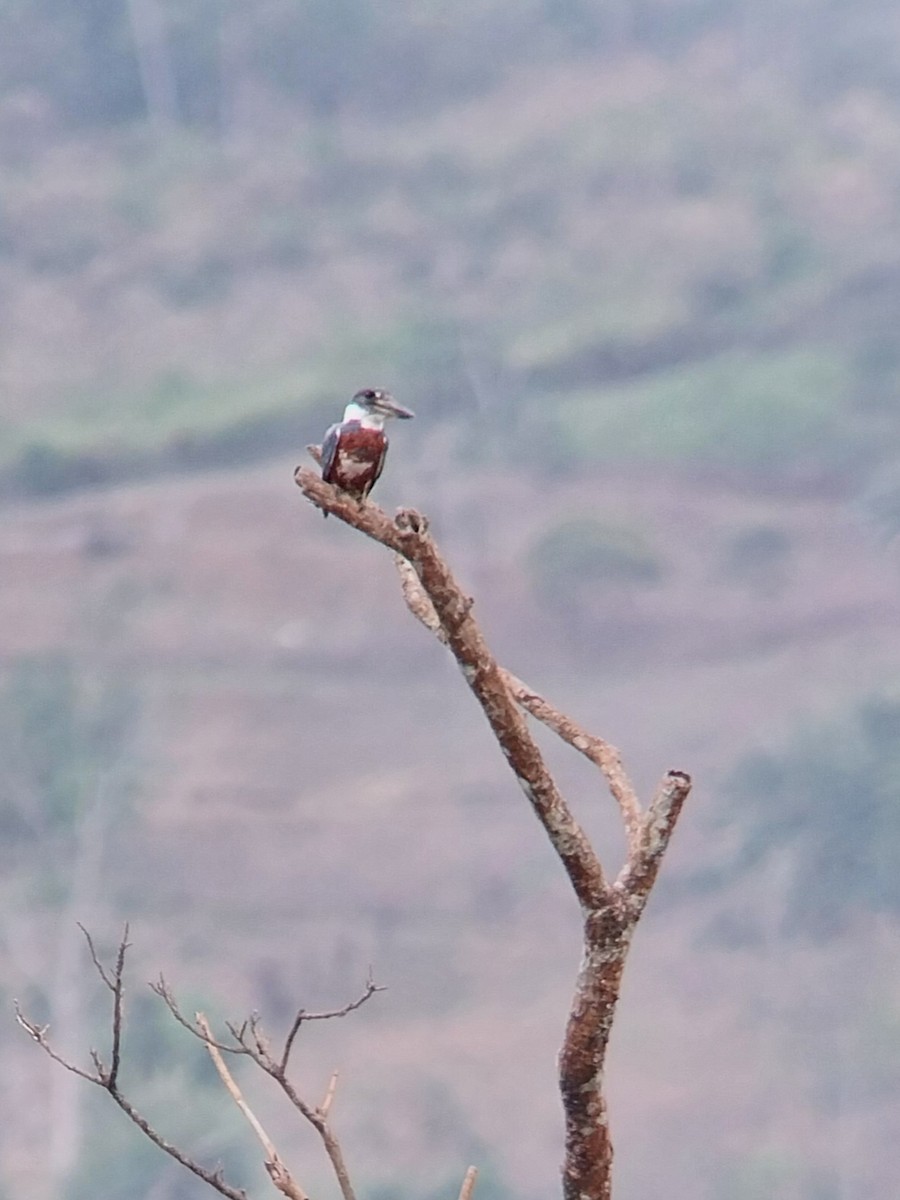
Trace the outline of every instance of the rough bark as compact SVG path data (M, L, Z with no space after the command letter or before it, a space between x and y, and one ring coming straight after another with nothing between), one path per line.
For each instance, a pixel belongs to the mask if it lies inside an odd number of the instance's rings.
M559 1063L560 1088L565 1115L565 1151L563 1185L565 1200L611 1200L613 1152L603 1088L605 1058L628 950L635 927L643 910L692 781L681 771L668 772L645 813L613 747L585 730L496 662L472 613L473 602L458 584L428 532L428 521L414 510L400 510L393 520L370 501L362 504L322 481L314 471L300 466L294 479L309 501L389 548L397 557L404 598L411 612L450 649L487 719L503 753L567 873L583 914L583 952ZM629 850L626 861L614 882L609 882L597 854L555 783L527 726L526 711L597 765L621 811Z

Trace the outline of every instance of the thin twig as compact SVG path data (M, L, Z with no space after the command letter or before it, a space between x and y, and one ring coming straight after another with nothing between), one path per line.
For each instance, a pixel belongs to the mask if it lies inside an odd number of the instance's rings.
M282 1073L286 1072L290 1056L295 1039L305 1018L305 1013L303 1009L300 1009L295 1016L284 1043L283 1051L279 1065Z
M207 1045L213 1045L222 1052L238 1055L245 1055L249 1054L248 1048L240 1044L229 1044L218 1041L214 1038L210 1040L201 1030L182 1013L172 992L164 977L161 973L158 980L148 984L151 990L163 1000L176 1022ZM239 1037L235 1040L240 1042Z
M91 934L80 922L75 922L85 938L93 964L103 982L111 991L115 991L115 976L109 974L98 956ZM127 939L129 927L126 922L120 949L124 945L127 950Z
M318 1111L323 1118L327 1119L335 1096L339 1075L338 1071L334 1070L329 1081L325 1096L319 1106Z
M181 1150L162 1136L147 1120L117 1089L110 1093L118 1106L129 1118L156 1146L229 1200L248 1200L246 1190L229 1185L223 1179L221 1169L207 1169L189 1157Z
M14 1009L17 1022L44 1052L55 1062L70 1072L89 1082L102 1086L106 1086L105 1081L100 1073L94 1074L86 1071L63 1057L53 1049L46 1036L49 1026L39 1026L28 1019L21 1010L18 1000L14 1000Z
M337 1009L327 1010L316 1012L309 1012L302 1009L302 1022L330 1020L344 1017L360 1008L375 994L387 990L386 985L379 985L374 982L370 974L367 978L363 991L360 996Z
M115 967L112 972L105 967L97 954L91 935L82 927L91 955L93 964L105 986L114 993L112 1064L109 1070L105 1069L98 1053L92 1050L91 1057L96 1073L88 1072L65 1058L54 1049L47 1038L47 1026L39 1026L24 1015L16 1002L15 1009L17 1022L53 1061L77 1076L105 1090L124 1113L157 1147L229 1200L247 1200L246 1192L225 1182L220 1171L206 1168L194 1160L160 1134L120 1091L118 1084L118 1071L121 1059L121 1043L124 1024L123 1006L125 962L129 945L127 941L128 929L127 925L117 952Z
M236 1082L230 1072L214 1039L207 1018L199 1011L196 1015L196 1021L211 1058L226 1089L258 1138L266 1154L266 1168L276 1187L290 1200L309 1200L308 1196L293 1178L281 1159L273 1142L244 1098Z
M247 1103L226 1064L220 1050L216 1044L208 1021L203 1013L197 1013L197 1026L202 1033L206 1048L229 1095L244 1115L253 1132L262 1143L263 1149L269 1158L278 1158L275 1144L257 1119L256 1115Z
M298 1011L293 1021L286 1038L280 1062L282 1072L286 1071L294 1041L302 1024L312 1021L320 1021L341 1018L357 1010L371 998L376 993L386 990L385 986L375 984L370 972L367 978L363 994L338 1009L315 1012L309 1012L303 1009Z
M111 1064L107 1084L110 1093L115 1096L121 1057L121 1044L123 1025L123 998L125 961L128 944L127 939L129 930L127 922L118 949L114 971L112 1039Z

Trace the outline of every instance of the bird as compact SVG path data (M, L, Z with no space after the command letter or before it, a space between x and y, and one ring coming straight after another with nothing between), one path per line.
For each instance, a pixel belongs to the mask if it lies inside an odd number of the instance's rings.
M382 472L388 446L384 425L391 418L411 419L414 413L396 402L387 390L367 388L356 392L344 411L342 420L329 427L323 440L321 456L322 479L355 497L361 504L365 501Z

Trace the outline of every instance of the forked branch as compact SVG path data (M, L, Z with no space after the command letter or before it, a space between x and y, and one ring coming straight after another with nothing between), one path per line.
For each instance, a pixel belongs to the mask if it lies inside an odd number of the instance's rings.
M372 502L361 503L323 481L314 471L302 466L295 471L295 482L311 502L393 551L405 602L414 616L450 650L481 707L501 749L563 865L582 908L584 951L560 1059L560 1085L566 1120L566 1145L563 1178L566 1200L610 1200L612 1149L602 1084L605 1057L628 947L692 782L680 771L668 771L645 812L613 746L589 732L496 662L473 615L473 601L458 584L428 532L428 520L414 510L400 510L393 520ZM598 767L621 812L626 835L627 859L614 882L609 882L597 854L550 773L521 711L538 720Z
M308 1196L292 1176L284 1164L273 1142L247 1103L226 1064L219 1048L214 1040L205 1014L198 1013L196 1019L211 1058L224 1085L244 1117L248 1122L262 1145L266 1155L264 1165L275 1187L289 1200L309 1200Z
M271 1144L265 1140L261 1128L240 1094L222 1058L222 1053L247 1056L280 1087L292 1105L316 1131L321 1141L344 1200L357 1200L341 1145L329 1122L329 1115L337 1085L337 1072L333 1072L321 1105L310 1104L300 1094L286 1073L292 1048L303 1022L342 1018L357 1010L384 987L375 983L370 974L361 995L339 1008L316 1012L298 1009L281 1049L274 1054L257 1014L252 1014L240 1024L228 1023L227 1028L233 1040L228 1042L215 1038L206 1019L199 1013L193 1022L182 1012L170 987L162 976L150 987L163 999L176 1021L205 1044L226 1086L267 1150L266 1168L276 1185L286 1196L293 1197L292 1187L298 1194L303 1191L287 1170Z
M604 739L589 733L513 674L500 666L501 675L519 705L600 769L620 810L626 830L629 852L637 850L641 834L642 812L635 790L622 765L619 751ZM398 553L393 557L400 578L403 597L412 614L444 644L448 643L436 612L411 564Z
M328 1120L336 1092L337 1072L332 1073L320 1106L306 1102L286 1075L292 1047L304 1022L341 1018L355 1011L384 988L376 984L370 975L360 995L341 1007L323 1011L298 1010L279 1052L273 1055L258 1016L254 1013L239 1025L229 1024L230 1041L215 1038L206 1017L199 1012L192 1021L183 1012L163 975L149 987L162 999L175 1020L204 1044L223 1083L265 1150L264 1165L274 1186L288 1200L310 1200L307 1194L286 1166L278 1150L252 1110L225 1061L224 1054L248 1057L278 1084L296 1110L314 1127L323 1145L344 1200L356 1200L340 1143ZM124 1027L124 999L126 957L129 946L126 926L112 967L103 964L90 933L82 927L93 965L103 985L112 993L110 1066L106 1066L97 1050L89 1051L94 1070L84 1069L58 1052L48 1038L48 1028L31 1021L15 1003L17 1022L53 1061L89 1082L103 1088L151 1141L229 1200L248 1200L245 1191L226 1182L218 1169L207 1168L162 1136L125 1096L119 1085Z
M35 1024L15 1005L16 1019L20 1025L51 1059L82 1078L106 1090L118 1106L139 1129L158 1147L228 1200L247 1200L246 1192L226 1182L220 1170L205 1167L159 1133L122 1093L118 1083L123 1032L123 1004L126 957L128 948L128 928L126 924L117 952L113 969L104 966L98 955L90 934L82 927L93 964L104 985L112 992L113 999L110 1067L106 1068L97 1050L91 1050L90 1055L94 1068L93 1072L83 1069L57 1052L48 1039L48 1027Z

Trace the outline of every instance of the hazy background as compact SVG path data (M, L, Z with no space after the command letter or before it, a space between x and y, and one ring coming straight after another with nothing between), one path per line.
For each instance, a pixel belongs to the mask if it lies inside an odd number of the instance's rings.
M369 966L390 989L349 1020L304 1031L295 1054L298 1086L318 1100L334 1065L344 1072L334 1112L361 1195L377 1200L431 1200L454 1195L469 1161L482 1167L478 1200L536 1200L556 1193L562 1143L554 1064L579 953L578 914L563 877L457 672L404 610L388 555L302 502L290 473L358 386L387 386L419 416L396 430L379 501L425 509L505 664L621 748L645 796L665 768L689 769L698 780L630 960L609 1073L619 1200L895 1200L900 1169L900 551L900 7L885 0L465 0L452 5L408 0L16 0L0 7L0 673L2 961L0 1200L195 1200L208 1192L143 1140L112 1105L44 1059L12 1022L13 995L80 1061L108 1038L107 996L91 975L76 919L111 948L127 918L134 942L125 1086L162 1131L260 1196L269 1190L256 1147L203 1057L144 986L164 969L186 1008L237 1019L256 1007L277 1034L297 1008L340 1005L360 991ZM612 870L623 852L613 805L588 767L549 744L550 757ZM260 1080L244 1077L250 1099L313 1196L330 1195L320 1152Z

